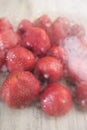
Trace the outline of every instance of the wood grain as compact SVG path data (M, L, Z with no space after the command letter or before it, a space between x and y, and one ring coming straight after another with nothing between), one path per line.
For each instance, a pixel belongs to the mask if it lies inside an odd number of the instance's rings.
M87 130L87 113L84 113L77 110L73 107L71 111L66 116L57 118L53 117L49 117L44 114L40 109L38 109L33 105L30 107L25 109L19 110L15 110L7 108L8 107L3 104L5 103L0 102L0 130ZM12 22L15 26L16 26L19 21L24 18L28 18L32 20L38 16L42 14L47 13L53 18L54 18L59 15L66 15L66 16L74 19L77 21L81 22L86 27L87 25L84 23L87 23L87 16L86 12L87 8L87 0L13 0L0 0L0 16L3 17L8 17ZM4 74L0 74L0 82L1 80L0 86L5 78L5 76ZM79 2L79 7L78 5Z

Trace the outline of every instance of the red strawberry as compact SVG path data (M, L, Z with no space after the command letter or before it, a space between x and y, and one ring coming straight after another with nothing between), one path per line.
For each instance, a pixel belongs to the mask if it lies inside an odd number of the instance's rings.
M43 92L40 99L42 109L47 115L54 116L61 116L67 113L70 109L72 105L72 97L70 92L67 87L66 87L62 85L58 84L54 83L56 84L49 84Z
M25 34L23 33L27 31L25 30L28 30L30 26L34 25L31 23L32 22L27 19L25 19L21 21L18 26L18 32L20 35Z
M47 35L43 29L38 28L34 27L30 27L29 30L28 29L24 35L22 44L23 46L28 48L32 50L35 54L41 56L45 54L46 54L46 53L50 47L51 46L50 43L49 39Z
M35 58L32 52L22 47L16 47L11 49L7 52L7 54L6 59L8 68L10 72L17 70L29 70L33 69L35 62Z
M4 30L0 31L0 50L6 50L16 46L18 44L19 40L20 40L18 36L13 30L7 29L8 30Z
M2 86L2 90L1 93L2 99L9 107L14 108L19 108L26 107L32 103L37 97L40 91L40 83L35 77L32 73L25 71L19 71L21 72L15 71L17 72L10 73L6 80L5 81Z
M10 29L13 30L13 28L10 22L5 18L0 18L0 30L6 30Z
M36 74L38 74L40 78L42 78L50 82L54 82L58 80L62 77L63 73L63 68L61 62L55 58L50 56L45 56L47 57L44 57L38 60L36 65L35 70Z
M74 91L74 99L75 103L79 106L78 107L84 110L87 110L87 86L86 85L82 85L77 87L76 87Z
M51 23L52 23L50 18L46 15L43 15L41 16L37 19L35 20L34 25L37 27L39 27L45 30L46 32L51 25Z
M0 50L0 68L2 66L5 61L5 55L4 51Z
M57 59L62 61L63 57L66 56L66 52L62 47L58 46L54 46L50 48L48 52L49 57L50 56L54 56L53 57L57 58Z
M41 16L37 19L36 20L34 23L35 26L38 27L39 27L45 30L49 37L50 39L51 33L51 26L52 22L50 18L49 19L48 15L43 15Z
M70 30L70 23L68 19L64 17L58 17L52 24L51 29L52 27L52 37L51 38L53 45L54 43L59 45L62 41L63 40L66 38Z
M70 33L71 36L76 36L81 39L82 38L84 37L86 33L84 27L83 26L78 24L74 24L71 28Z

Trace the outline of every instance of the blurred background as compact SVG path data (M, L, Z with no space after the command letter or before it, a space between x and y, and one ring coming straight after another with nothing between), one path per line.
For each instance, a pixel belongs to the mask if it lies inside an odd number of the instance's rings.
M78 20L79 18L79 21L84 22L83 18L85 18L86 21L87 19L87 12L86 14L87 8L87 0L0 0L0 17L7 17L11 19L13 22L13 19L16 23L17 22L22 19L25 18L33 19L41 15L42 14L47 14L47 13L52 17L54 18L55 17L59 15L66 15L72 18L77 17Z

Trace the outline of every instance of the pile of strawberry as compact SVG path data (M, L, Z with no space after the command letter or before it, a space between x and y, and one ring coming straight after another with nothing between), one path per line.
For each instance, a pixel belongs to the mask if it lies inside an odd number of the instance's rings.
M9 72L9 74L6 79L2 85L1 90L1 98L9 107L14 108L19 108L28 107L33 102L36 100L40 100L41 109L47 114L53 116L60 116L65 114L71 109L72 105L72 100L81 108L87 110L87 87L84 85L73 85L74 87L73 92L72 89L68 86L70 85L66 86L61 83L60 84L60 80L64 78L68 74L64 68L65 65L62 58L66 57L66 51L60 46L67 37L74 36L78 38L78 39L82 39L85 34L85 32L84 28L77 24L71 24L71 22L66 18L62 17L58 17L55 21L51 21L51 19L46 15L44 15L32 22L26 19L21 21L21 22L18 26L17 31L14 31L13 27L9 21L3 18L0 19L0 68L2 72Z

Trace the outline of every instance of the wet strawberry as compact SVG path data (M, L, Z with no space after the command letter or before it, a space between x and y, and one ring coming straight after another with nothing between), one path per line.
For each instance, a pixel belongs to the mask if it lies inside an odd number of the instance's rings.
M17 30L20 35L24 34L26 31L26 30L30 29L28 28L34 24L30 23L32 22L27 19L25 19L21 21L18 26L18 30Z
M39 27L45 30L49 37L50 39L51 33L51 26L52 22L48 15L43 15L41 16L37 19L35 20L34 25L37 27Z
M52 27L52 37L51 38L53 45L56 44L58 44L59 45L67 36L70 30L70 23L68 19L64 17L58 17L52 24L51 29Z
M49 56L45 56L47 57L44 57L38 60L36 65L35 70L36 74L41 78L47 80L45 81L53 82L58 81L60 78L61 80L61 78L63 74L63 68L61 63L59 59L58 61L56 58Z
M5 30L12 29L13 31L13 28L10 22L5 18L0 18L0 30Z
M62 61L63 57L66 56L66 52L62 47L58 46L54 46L50 48L48 52L49 57L50 56L54 56L53 57L57 58L57 59Z
M0 50L5 50L5 51L11 48L16 46L18 43L20 39L19 40L19 36L12 30L8 29L6 30L4 30L0 31Z
M67 87L66 87L62 85L58 84L54 83L56 84L49 84L43 92L41 96L40 101L42 109L47 115L54 116L61 116L65 114L71 109L72 103L72 97L70 92Z
M34 25L37 27L39 27L45 30L46 31L47 31L49 27L50 27L52 22L51 23L51 19L47 16L49 15L43 15L41 16L37 19L35 20Z
M50 43L49 39L47 35L43 29L38 28L34 27L30 27L29 30L27 30L23 37L22 45L27 48L31 49L35 54L41 56L45 54L46 54L46 53L50 47L51 46Z
M77 105L80 109L87 110L87 85L83 85L76 87L74 93L74 100Z
M71 28L70 33L71 36L76 36L81 39L82 38L86 35L86 34L85 30L83 26L78 24L74 24Z
M4 64L5 60L5 55L4 51L0 50L0 67Z
M21 71L22 72L15 71L17 72L10 73L6 80L4 82L2 86L1 94L2 98L2 99L9 107L14 108L19 108L26 107L32 103L37 97L40 91L40 83L35 77L32 73L25 71L27 72Z
M8 70L11 72L17 70L32 70L34 66L35 62L35 58L32 52L26 49L27 48L20 47L16 47L11 49L7 52L6 60L7 62Z

